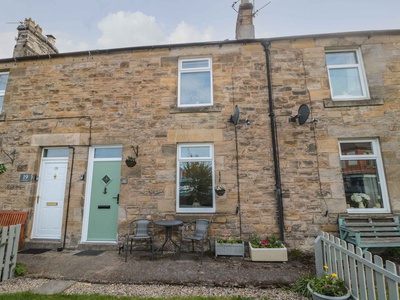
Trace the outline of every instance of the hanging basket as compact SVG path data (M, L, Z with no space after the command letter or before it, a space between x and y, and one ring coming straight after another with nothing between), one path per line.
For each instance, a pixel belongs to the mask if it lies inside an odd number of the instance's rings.
M216 192L217 196L223 196L225 193L225 189L221 188L217 189L215 189L215 194Z
M135 159L126 159L125 162L128 167L134 167L137 163Z

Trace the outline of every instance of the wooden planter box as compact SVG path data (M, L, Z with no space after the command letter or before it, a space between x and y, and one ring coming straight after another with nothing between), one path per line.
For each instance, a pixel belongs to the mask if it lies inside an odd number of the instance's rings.
M249 250L250 256L252 261L260 261L271 262L288 261L287 249L286 247L282 248L254 248L252 247L250 241L249 244Z
M221 255L232 256L240 256L244 257L244 242L240 243L221 243L215 242L215 256Z

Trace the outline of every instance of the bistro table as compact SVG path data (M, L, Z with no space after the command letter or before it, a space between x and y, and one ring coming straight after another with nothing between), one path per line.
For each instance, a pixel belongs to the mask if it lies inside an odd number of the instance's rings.
M180 251L180 246L175 242L173 241L172 236L172 231L173 227L181 226L184 223L180 220L158 220L153 222L155 225L165 227L165 239L161 247L156 250L156 252L160 251L160 249L162 254L164 249L164 248L168 241L169 241L173 244L174 248L174 255L175 253L175 247L177 247Z

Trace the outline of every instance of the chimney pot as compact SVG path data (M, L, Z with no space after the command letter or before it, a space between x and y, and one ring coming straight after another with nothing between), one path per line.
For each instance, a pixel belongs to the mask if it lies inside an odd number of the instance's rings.
M56 38L52 35L48 34L50 35L46 35L48 41L54 46L55 46L56 40Z

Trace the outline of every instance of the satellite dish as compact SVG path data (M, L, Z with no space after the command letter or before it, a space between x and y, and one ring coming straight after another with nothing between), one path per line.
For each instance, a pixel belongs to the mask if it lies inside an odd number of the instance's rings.
M306 104L302 104L299 108L298 110L298 114L295 116L290 118L289 121L291 122L295 122L297 118L300 126L301 125L305 124L308 118L310 113L310 109Z
M238 105L235 105L235 110L233 115L231 115L230 122L234 123L234 125L237 125L239 121L240 110L239 109Z

